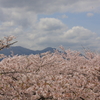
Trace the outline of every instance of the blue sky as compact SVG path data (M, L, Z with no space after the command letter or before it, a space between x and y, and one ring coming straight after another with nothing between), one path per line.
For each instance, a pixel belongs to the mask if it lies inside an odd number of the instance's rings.
M47 47L53 47L57 48L62 45L65 49L69 49L81 51L83 49L82 47L83 45L86 49L88 48L93 51L98 51L100 52L100 25L100 0L0 0L0 36L1 38L5 36L13 35L15 36L17 41L19 42L14 45L15 46L21 46L34 50L39 50L43 49Z
M38 20L41 18L56 18L60 20L65 24L68 25L69 28L72 28L74 26L82 26L86 28L99 34L100 32L100 26L99 28L100 22L100 14L96 13L90 12L90 15L88 15L89 13L88 12L78 13L71 13L68 12L64 13L56 13L49 15L42 14L38 15Z

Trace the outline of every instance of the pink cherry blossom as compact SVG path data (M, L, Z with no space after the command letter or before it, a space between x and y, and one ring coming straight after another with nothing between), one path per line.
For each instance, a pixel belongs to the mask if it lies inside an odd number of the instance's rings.
M63 47L60 48L64 51L60 52L56 50L54 53L47 52L39 55L33 55L33 54L26 56L28 55L14 55L11 57L5 57L0 63L0 100L100 100L100 54L94 53L90 51L86 51L84 56L80 56L80 52L70 50L66 50L65 51Z

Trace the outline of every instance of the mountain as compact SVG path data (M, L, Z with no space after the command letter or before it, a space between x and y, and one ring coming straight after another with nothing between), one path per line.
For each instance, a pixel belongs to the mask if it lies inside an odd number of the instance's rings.
M26 55L35 54L33 55L43 53L48 51L53 52L57 49L56 48L48 47L42 50L34 50L36 51L32 50L19 46L11 46L10 48L6 48L0 51L0 54L8 55L7 56L12 54L12 51L14 55ZM81 55L81 52L79 56L83 56L87 59L89 58L85 57L82 53ZM59 51L60 53L62 52L60 51ZM1 58L0 61L2 60Z
M55 52L53 51L57 49L56 48L48 47L42 50L35 50L37 51L32 50L19 46L13 46L9 48L6 48L0 51L0 54L11 55L13 51L14 55L18 54L19 55L24 55L37 54L43 53L48 51L53 52Z

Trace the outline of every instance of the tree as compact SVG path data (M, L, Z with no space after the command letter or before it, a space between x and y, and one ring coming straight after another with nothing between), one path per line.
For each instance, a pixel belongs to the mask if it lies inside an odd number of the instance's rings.
M34 55L33 54L29 55L19 55L9 56L4 59L0 62L0 100L100 100L100 54L96 54L89 51L86 52L85 57L84 56L80 56L80 52L68 50L64 50L62 47L60 48L64 51L60 52L56 51L53 53L48 52L40 54ZM10 43L9 40L11 41L14 38L5 38L6 43L2 41L3 44L1 45L2 49L8 47L16 42ZM5 44L6 46L3 45Z
M15 37L13 36L7 36L9 37L4 37L4 39L1 39L0 42L0 50L5 49L3 48L8 48L12 45L17 42L17 41L10 43Z

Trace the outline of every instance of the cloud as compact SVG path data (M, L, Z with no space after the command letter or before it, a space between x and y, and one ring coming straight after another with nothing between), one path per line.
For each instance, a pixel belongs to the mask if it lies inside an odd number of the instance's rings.
M6 27L10 27L14 25L14 22L12 21L7 21L1 24L3 25L1 26Z
M14 21L3 22L0 26L0 36L4 36L9 35L15 34L16 37L18 41L18 43L14 45L19 45L25 47L30 48L34 50L41 49L43 49L50 46L53 47L60 47L58 46L62 45L66 48L64 49L69 49L80 50L82 48L81 45L87 47L94 49L100 50L99 45L100 40L96 33L93 32L81 26L75 26L70 29L68 29L67 25L66 25L59 20L60 19L52 18L42 18L37 22L31 28L27 28L23 30L23 28L24 27L20 26L15 27L15 24L16 25ZM2 34L3 32L3 35Z
M81 47L84 46L86 47L95 49L96 46L99 49L98 43L99 41L97 34L81 26L75 26L70 29L67 28L67 26L64 26L66 28L61 27L62 26L64 25L62 23L60 24L55 24L60 22L59 21L58 19L50 18L42 18L38 24L42 23L41 26L43 26L47 25L47 27L46 28L42 27L41 27L38 25L36 30L32 31L34 32L27 35L30 37L28 37L29 39L27 40L31 41L30 43L34 42L33 45L31 45L32 48L37 47L35 48L41 49L45 47L51 46L52 47L60 47L58 46L62 45L66 48L64 49L68 49L70 48L75 50L79 50L83 48ZM55 28L55 29L51 26L54 25L60 25L60 27L62 28ZM32 33L37 33L35 34ZM54 21L51 21L52 20ZM51 24L52 23L54 24Z
M73 27L72 29L70 29L64 33L63 38L66 38L68 42L75 44L77 43L77 45L79 44L82 45L80 44L89 45L91 43L92 43L93 40L96 39L96 33L90 31L90 30L83 28L85 27L78 26Z
M13 21L15 26L23 26L21 27L26 28L34 25L34 24L37 20L37 14L33 12L29 11L24 10L26 9L14 8L1 8L0 15L0 17L1 23L10 22L12 22Z
M91 17L95 14L92 13L87 13L87 17Z
M46 15L61 12L61 13L68 12L74 12L72 13L81 12L99 12L100 14L100 0L15 0L0 0L0 35L1 37L10 35L14 35L16 36L18 41L17 45L19 45L36 50L38 49L42 49L49 46L53 47L57 47L61 45L64 45L64 47L68 48L70 47L74 49L80 48L81 43L82 44L88 46L95 47L95 46L99 48L98 44L99 44L100 41L99 36L97 40L97 38L96 33L93 32L83 27L79 26L75 26L70 29L68 29L68 26L64 24L61 20L54 18L43 18L39 19L38 16L39 15L41 14ZM64 18L68 18L69 17L65 15L61 16ZM88 13L87 16L92 16L92 13Z
M91 11L98 12L100 7L100 1L98 0L83 0L85 1L79 0L54 0L56 1L52 0L49 1L45 0L27 0L29 1L25 0L20 0L22 1L18 0L17 1L11 0L0 0L0 21L1 21L0 23L7 22L12 22L13 20L14 25L12 26L17 27L21 26L23 27L23 31L24 30L28 29L27 30L31 28L31 29L34 28L37 22L38 18L38 14L48 14L60 12L62 13L63 12L78 12ZM67 16L65 15L62 16L63 18L67 18Z
M35 46L37 46L35 47L39 49L42 48L49 46L53 46L52 47L56 46L57 43L59 39L59 36L64 33L61 32L68 30L67 29L69 28L67 26L58 19L54 18L41 18L39 22L37 23L35 28L32 32L28 33L28 37L29 39L27 40L34 41L33 46L32 44L33 48Z
M55 18L41 18L39 23L38 24L39 27L38 28L42 30L47 31L59 30L65 27L65 25L59 20Z
M63 16L62 14L62 18L68 18L68 16L64 14Z
M21 26L15 27L13 23L14 22L4 22L4 23L0 25L0 37L2 37L12 35L16 36L20 35L24 33L22 27Z
M27 11L31 11L37 13L47 13L62 12L70 11L73 12L77 12L92 11L99 11L100 5L99 6L100 2L99 0L83 0L85 1L81 0L69 0L71 1L67 0L54 0L56 1L52 0L49 1L45 0L40 1L42 0L27 0L29 1L25 0L20 0L22 1L18 0L17 1L11 0L0 0L0 5L1 7L6 9L11 8L17 8L22 9Z

